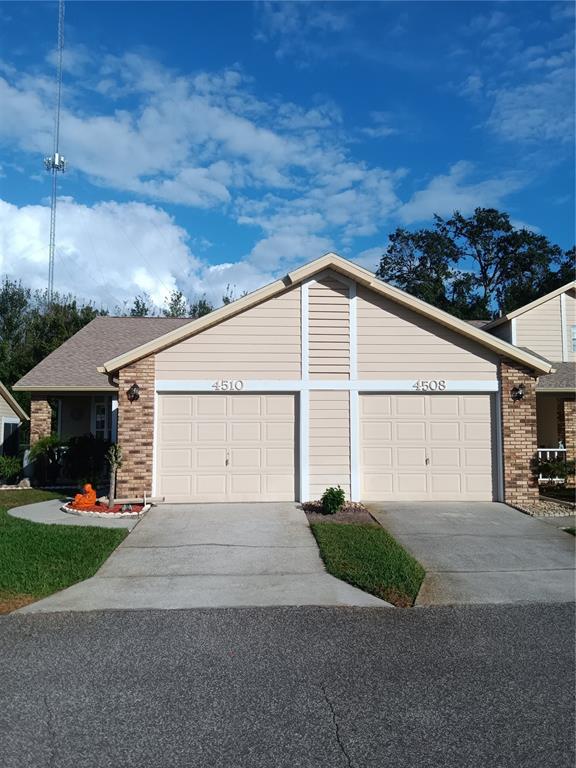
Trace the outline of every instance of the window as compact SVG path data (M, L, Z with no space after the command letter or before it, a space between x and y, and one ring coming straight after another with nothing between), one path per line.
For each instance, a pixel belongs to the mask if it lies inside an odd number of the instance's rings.
M18 454L19 442L19 421L5 418L2 424L2 435L1 454L9 456L15 456Z
M576 325L572 325L571 328L572 349L573 352L576 352Z
M94 397L94 434L97 439L110 440L109 409L110 399L103 397Z

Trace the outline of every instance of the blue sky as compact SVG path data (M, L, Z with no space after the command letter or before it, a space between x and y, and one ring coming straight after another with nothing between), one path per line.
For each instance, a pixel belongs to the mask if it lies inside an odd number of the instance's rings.
M56 288L114 305L146 290L158 303L176 285L190 296L205 293L217 301L228 283L240 291L252 288L331 249L373 270L392 230L428 226L434 213L471 212L475 206L495 206L508 211L514 221L543 233L567 249L574 242L574 19L572 3L513 2L279 3L68 2L66 8L66 43L61 148L70 165L61 183L57 237ZM41 161L51 150L57 4L39 2L0 3L0 271L42 288L46 281L49 180Z

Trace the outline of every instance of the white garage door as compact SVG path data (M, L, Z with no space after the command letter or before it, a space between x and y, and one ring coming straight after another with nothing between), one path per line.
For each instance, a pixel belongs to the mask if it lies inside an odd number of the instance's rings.
M291 501L295 499L295 410L294 395L278 394L247 394L229 395L215 394L180 394L160 395L158 399L157 470L156 494L172 502L196 501L200 502Z
M491 397L485 394L472 395L362 394L360 398L361 494L364 500L493 500L493 475Z

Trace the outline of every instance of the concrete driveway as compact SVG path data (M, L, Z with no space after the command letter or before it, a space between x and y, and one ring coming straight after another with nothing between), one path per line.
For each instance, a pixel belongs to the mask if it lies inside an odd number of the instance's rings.
M425 567L427 574L416 603L420 605L474 603L561 602L575 600L575 576L574 537L555 527L521 513L502 503L416 502L387 502L368 505L373 515Z
M356 606L389 607L386 603L327 574L304 513L293 503L263 504L164 505L152 508L101 568L95 576L50 597L20 609L21 613L126 609L312 605L321 606L345 605Z

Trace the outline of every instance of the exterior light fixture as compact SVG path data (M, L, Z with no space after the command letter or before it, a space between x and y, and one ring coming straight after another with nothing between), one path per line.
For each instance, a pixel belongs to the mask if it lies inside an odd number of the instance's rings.
M523 399L525 393L523 384L519 384L521 385L515 386L511 389L511 399L514 401L518 401Z
M130 402L133 402L139 399L140 393L140 389L138 385L134 382L127 391L127 397Z

